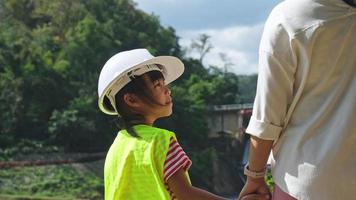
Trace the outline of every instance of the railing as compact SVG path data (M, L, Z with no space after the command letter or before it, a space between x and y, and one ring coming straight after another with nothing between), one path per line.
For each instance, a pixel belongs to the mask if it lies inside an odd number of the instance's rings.
M252 109L253 105L252 103L248 103L246 104L235 104L221 105L217 105L209 106L208 109L212 111L226 111L237 110L248 109Z

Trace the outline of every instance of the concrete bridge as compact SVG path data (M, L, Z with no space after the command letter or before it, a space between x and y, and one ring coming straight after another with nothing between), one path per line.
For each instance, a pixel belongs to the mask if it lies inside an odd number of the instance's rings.
M214 138L218 137L222 134L230 135L230 137L240 140L243 133L248 124L252 111L253 104L231 104L229 105L215 105L210 107L209 110L208 122L209 130L209 138Z

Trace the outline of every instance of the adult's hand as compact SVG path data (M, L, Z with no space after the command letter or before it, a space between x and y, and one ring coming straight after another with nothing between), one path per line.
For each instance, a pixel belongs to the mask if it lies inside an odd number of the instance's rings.
M241 191L238 199L241 200L247 200L251 199L251 200L255 199L262 200L266 200L271 199L271 194L267 185L264 179L264 178L255 179L248 177L246 183ZM250 195L255 194L252 196Z

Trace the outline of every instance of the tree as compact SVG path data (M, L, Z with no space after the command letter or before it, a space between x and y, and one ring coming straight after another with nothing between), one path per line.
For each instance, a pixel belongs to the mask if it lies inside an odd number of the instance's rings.
M209 174L209 167L204 164L212 160L214 152L210 149L207 136L206 108L213 104L230 104L249 101L254 97L255 77L242 77L214 67L205 68L202 62L207 53L213 48L208 35L203 34L192 45L193 50L198 51L199 59L186 58L178 42L178 37L172 27L163 27L157 16L147 14L138 9L133 1L129 0L2 0L0 6L0 149L16 145L19 140L26 139L64 147L66 151L106 151L113 140L118 130L115 117L107 116L100 112L97 105L97 82L100 71L105 61L119 51L137 48L148 48L153 55L172 55L182 58L185 65L185 73L172 85L172 94L174 98L174 113L172 117L160 120L156 125L175 131L186 151L195 159L205 161L200 165L195 165L192 178L197 180L200 174ZM222 58L227 69L231 64L223 53Z
M225 74L227 73L229 68L234 65L231 61L227 56L225 53L219 53L219 56L222 61L223 61L223 65L224 73Z
M24 138L48 142L51 137L51 142L68 147L67 150L74 150L78 147L82 148L92 141L103 149L107 148L114 136L115 125L113 121L108 127L107 119L97 108L97 81L101 68L106 60L115 53L124 50L143 47L148 48L153 54L180 55L180 48L173 28L166 28L160 25L158 17L147 14L137 9L131 0L110 0L106 1L90 0L66 0L62 1L30 0L6 0L0 2L0 13L2 17L0 21L0 103L1 119L0 130L0 139L7 139L0 141L10 145L15 139ZM73 134L66 142L62 138L69 134Z
M193 40L192 45L191 43L191 48L193 51L197 51L198 55L199 55L199 59L198 59L200 63L203 63L203 60L205 56L213 47L209 39L210 39L210 36L206 34L200 34L197 40Z
M257 80L257 76L256 74L254 75L241 75L240 74L238 83L239 91L239 95L240 95L238 103L253 103L256 94Z

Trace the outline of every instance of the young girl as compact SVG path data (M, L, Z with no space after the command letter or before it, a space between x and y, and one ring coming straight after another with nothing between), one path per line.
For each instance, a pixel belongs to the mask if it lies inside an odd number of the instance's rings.
M184 72L184 65L179 59L169 56L153 57L146 49L136 49L134 50L121 52L115 55L106 62L100 74L98 86L99 98L99 107L104 113L112 115L119 115L124 127L118 134L107 154L104 170L105 188L105 200L139 200L190 199L219 200L223 198L192 186L187 172L192 163L177 141L175 134L170 131L154 127L154 122L159 118L172 115L172 101L171 92L166 85L178 78Z

